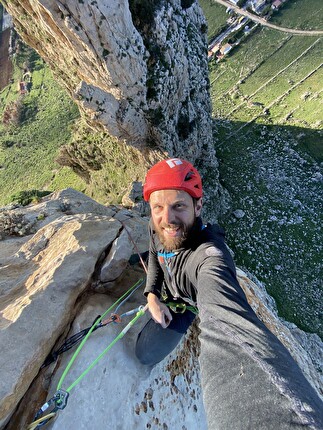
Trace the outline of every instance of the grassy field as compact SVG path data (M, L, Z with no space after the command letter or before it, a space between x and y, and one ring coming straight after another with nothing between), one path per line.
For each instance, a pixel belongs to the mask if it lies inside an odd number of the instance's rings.
M237 264L252 273L265 285L269 293L275 298L280 315L304 329L323 335L321 304L323 300L321 259L322 253L322 153L323 135L322 94L323 70L322 64L323 38L293 36L280 32L258 27L256 31L220 63L210 62L211 93L215 124L215 145L220 163L221 180L232 196L232 210L242 209L246 215L238 220L231 214L220 221L227 229L228 243L234 251ZM288 2L271 22L293 28L319 28L322 21L322 3L314 0L309 8L309 2ZM217 17L213 16L206 16L212 23Z
M289 28L295 28L305 30L322 30L323 16L323 2L320 0L305 0L288 0L279 11L274 14L271 19L271 22L277 25Z
M213 17L208 19L208 40L210 40L216 36L226 23L229 16L226 12L226 8L221 5L216 3L212 0L199 0L199 3L202 8L206 17Z
M12 197L22 191L37 190L55 191L70 187L83 192L102 203L119 204L131 183L145 176L146 166L137 150L122 145L106 133L94 131L85 126L80 118L78 108L64 90L55 81L50 70L33 50L21 44L19 55L15 57L14 83L6 87L0 94L0 118L2 118L7 106L17 102L21 105L18 123L5 125L0 122L0 207L12 202ZM66 145L82 159L84 169L92 172L86 182L68 167L63 167L55 161L59 157L60 149ZM29 92L23 96L19 94L18 85L27 64L30 69L32 80Z
M244 123L237 123L217 121L217 153L220 160L220 172L222 181L232 197L232 210L242 209L246 216L238 220L231 215L220 221L226 226L228 243L235 253L237 264L256 275L276 301L281 315L304 329L322 334L322 317L321 313L322 291L320 284L322 277L321 261L322 249L322 180L320 164L306 152L298 147L306 134L306 130L298 127L251 125L232 135L223 146L223 139L230 135L231 129L239 129ZM322 135L319 144L323 143Z
M52 191L64 188L67 184L79 190L85 189L85 183L70 169L61 167L55 162L58 152L58 148L69 141L71 137L71 126L79 116L78 109L65 92L58 85L54 80L50 71L38 56L28 48L23 47L15 62L14 83L5 88L0 94L0 117L3 118L3 112L8 104L20 101L21 106L19 124L4 125L1 121L0 128L0 205L9 204L11 195L20 191L34 189L47 189ZM18 82L22 79L23 67L28 60L32 76L32 81L29 93L22 96L18 91Z

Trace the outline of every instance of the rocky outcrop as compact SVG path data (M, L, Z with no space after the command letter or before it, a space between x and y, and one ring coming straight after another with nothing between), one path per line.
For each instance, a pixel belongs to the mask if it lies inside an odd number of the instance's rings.
M26 43L37 51L53 71L55 77L68 91L79 107L86 124L84 131L69 144L61 148L57 161L62 165L70 167L88 183L95 187L96 172L116 164L111 158L118 158L102 136L94 142L89 143L87 137L94 129L99 133L111 137L111 145L118 145L127 160L130 155L138 166L149 167L162 157L182 157L195 163L204 178L205 201L204 205L210 219L214 221L228 209L229 199L219 182L218 164L215 155L212 134L212 125L207 56L207 24L198 2L193 0L141 1L113 1L105 2L91 1L3 0L4 5L13 17L16 29ZM144 180L141 167L134 175L133 179ZM127 154L126 148L130 148L135 152Z
M25 219L30 226L27 236L22 236L21 227L4 231L1 243L0 275L1 313L0 343L3 349L0 358L1 377L0 386L0 406L1 428L8 430L25 429L47 397L55 393L60 379L75 349L64 353L58 361L45 368L40 369L48 354L59 347L66 338L92 325L98 314L102 315L120 296L145 275L140 265L131 261L134 254L146 251L148 246L147 229L148 218L137 211L114 206L106 207L75 191L68 189L43 198L39 204L5 209L7 220ZM130 330L124 338L117 343L71 391L67 406L47 426L54 429L106 428L107 423L116 428L180 428L193 428L206 429L199 379L197 329L195 325L173 353L152 370L137 363L133 353L136 335L149 316L145 315ZM288 348L318 392L322 392L320 361L322 343L316 335L308 335L278 319L273 303L263 287L254 282L242 271L238 271L239 281L257 314ZM105 349L131 318L123 315L119 324L111 324L93 332L65 377L62 388L66 390ZM122 314L144 304L141 287L134 293L117 313Z
M124 255L132 255L134 245L129 241L124 241L122 252L118 245L126 228L136 242L140 252L147 249L146 229L146 222L138 215L100 205L80 193L69 189L60 193L51 195L38 205L4 211L8 220L25 219L33 226L35 233L16 240L11 236L5 236L1 244L3 252L1 258L1 345L8 345L8 355L1 354L2 370L5 377L1 386L1 417L5 420L10 416L22 396L38 373L44 359L74 318L90 285L96 285L100 282L101 274L97 267L98 262L108 267L111 253L115 264L120 260L121 271L111 270L109 274L102 270L103 285L114 282L118 283L119 276L124 270ZM9 231L20 236L21 229ZM133 226L132 217L137 217L137 222ZM117 285L113 294L119 293Z
M36 50L52 69L57 79L66 87L91 125L97 128L103 128L116 137L138 147L156 147L173 156L185 156L193 161L211 149L211 112L207 60L206 21L197 1L172 0L151 2L147 1L116 1L102 2L85 0L81 1L14 0L2 2L14 19L15 27L25 42Z

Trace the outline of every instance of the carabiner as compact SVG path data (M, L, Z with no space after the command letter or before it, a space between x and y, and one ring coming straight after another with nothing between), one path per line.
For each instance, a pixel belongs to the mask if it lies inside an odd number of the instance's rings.
M69 392L68 392L64 390L60 389L55 393L54 398L55 396L56 408L59 409L63 409L65 408L67 404L67 400L69 396Z
M53 405L53 409L49 412L51 413L55 413L58 409L63 409L66 407L69 394L69 393L61 389L55 393L53 397L46 402L39 410L36 414L34 420L36 420L41 417L42 414L49 409Z
M186 311L187 307L185 303L177 303L171 302L167 304L171 310L175 313L178 313L182 314Z

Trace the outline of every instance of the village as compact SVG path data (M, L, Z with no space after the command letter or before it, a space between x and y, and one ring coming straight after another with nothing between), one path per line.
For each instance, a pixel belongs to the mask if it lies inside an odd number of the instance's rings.
M209 61L214 58L216 62L221 61L233 48L237 46L251 33L258 27L259 23L253 21L247 17L239 14L229 6L225 9L228 15L227 26L224 30L209 42L208 49L208 57ZM274 12L279 10L279 8L288 0L228 0L227 4L231 4L240 8L245 11L248 11L261 17L267 21L268 21Z

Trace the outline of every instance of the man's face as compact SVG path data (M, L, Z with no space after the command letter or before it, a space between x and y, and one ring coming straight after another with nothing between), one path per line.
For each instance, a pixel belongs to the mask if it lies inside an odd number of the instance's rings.
M180 190L169 190L160 190L152 193L149 200L153 224L161 242L168 251L180 248L186 239L191 228L193 227L196 217L200 215L202 203L200 198L195 205L192 198L187 192Z

